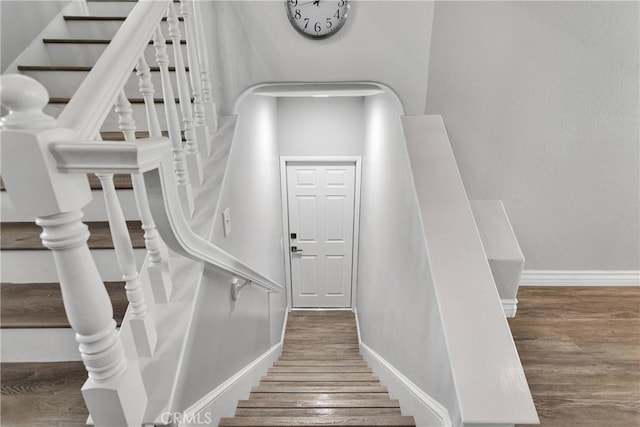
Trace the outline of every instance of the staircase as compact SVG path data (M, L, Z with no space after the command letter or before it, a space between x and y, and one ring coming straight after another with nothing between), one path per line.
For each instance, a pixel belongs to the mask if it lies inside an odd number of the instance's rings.
M2 267L0 298L2 305L0 320L4 348L12 361L0 363L2 396L1 403L2 425L59 426L85 425L89 415L80 391L87 378L87 371L80 361L77 344L66 314L51 252L43 246L40 237L42 230L29 218L15 211L7 196L4 184L0 177L0 194L3 206L0 240ZM43 112L53 117L58 117L135 5L136 0L87 0L88 16L66 14L62 17L67 33L56 37L44 37L35 50L47 53L38 55L40 62L33 61L34 55L27 55L26 63L17 63L15 71L36 79L46 87L51 99ZM119 328L129 304L117 262L104 204L101 184L94 174L88 174L93 200L85 210L85 220L90 232L89 247L97 263L113 308L113 316ZM114 185L121 203L138 266L146 255L144 234L134 199L130 175L114 175ZM147 138L144 101L138 90L138 79L133 71L126 90L135 120L143 130L136 131L135 138ZM112 113L101 127L100 138L105 141L125 141L116 116ZM158 115L165 123L162 93L158 67L151 67L152 80L159 95L154 98ZM150 63L154 60L154 50L151 46L143 53ZM166 40L171 61L170 73L174 74L171 40ZM165 17L162 26L166 35L167 25Z
M350 311L292 311L288 318L282 355L258 385L252 389L249 399L239 401L234 418L222 418L219 426L316 426L331 425L354 426L415 426L413 417L402 415L398 401L390 399L387 389L381 385L359 353L358 339L354 314Z

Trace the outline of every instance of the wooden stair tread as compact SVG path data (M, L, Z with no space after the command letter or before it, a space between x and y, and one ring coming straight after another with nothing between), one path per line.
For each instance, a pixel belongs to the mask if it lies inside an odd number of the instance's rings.
M43 43L48 44L102 44L107 45L112 41L109 39L98 39L76 38L43 38ZM165 40L167 45L173 44L173 41L170 39ZM181 40L181 45L186 45L186 40ZM150 40L149 45L153 44L153 40Z
M2 309L0 313L0 328L66 328L70 326L65 313L60 287L58 283L36 283L22 284L2 283L0 287L0 298L2 302ZM105 286L113 306L114 319L120 326L128 305L124 286L124 282L106 282Z
M238 417L259 416L278 417L285 416L289 417L312 416L351 416L374 415L401 415L400 409L395 407L387 408L371 408L366 408L239 408L234 415Z
M70 102L71 97L53 97L49 99L49 104L66 104ZM143 98L128 98L129 103L134 104L144 104L145 102ZM162 98L154 98L154 104L164 104L164 99ZM179 104L180 101L179 98L175 98L174 101Z
M57 362L53 363L0 363L0 374L2 378L0 408L2 415L2 425L7 427L28 425L33 426L82 426L86 424L88 413L81 394L81 388L87 378L87 373L82 362Z
M413 417L401 416L399 401L390 399L387 388L381 385L360 354L354 313L350 311L299 311L289 312L281 356L261 379L260 384L252 388L249 399L238 401L235 417L221 418L219 426L319 426L323 425L396 426L415 425Z
M130 175L126 174L117 174L113 176L114 185L117 190L128 190L133 188L132 180ZM91 174L87 174L90 186L92 190L98 190L102 189L101 183L95 174L89 173Z
M34 223L20 222L15 222L11 223L3 223L0 235L0 249L5 250L40 250L44 249L39 236L41 232L41 228ZM90 249L112 249L113 245L110 232L109 227L107 222L86 222L90 232L89 245ZM144 248L144 233L141 227L141 221L126 221L134 248Z
M133 188L133 187L130 175L124 174L115 174L114 177L114 185L117 190L129 190ZM87 174L90 186L92 190L99 190L102 188L98 178L93 174ZM0 191L6 191L2 178L0 176ZM112 140L116 141L120 140L124 140L121 132L117 132L120 136L121 139L117 139L114 136L113 139L102 139L107 140Z
M352 407L399 407L399 402L396 400L391 400L385 395L378 397L369 396L360 398L348 398L353 396L349 396L342 398L338 395L334 398L315 398L323 395L316 395L308 394L306 398L301 398L294 395L283 398L275 398L271 397L259 398L251 398L247 400L240 400L238 403L238 408L278 408L315 407L319 408L326 407L341 407L345 408Z
M17 68L20 71L51 71L74 72L88 72L92 70L93 66L86 66L52 65L18 65ZM153 72L160 72L160 67L156 66L150 66L149 69ZM176 70L174 66L169 66L169 71L173 72ZM185 69L188 73L189 68L185 66ZM131 72L136 72L135 69Z
M328 425L341 426L414 426L413 417L397 416L378 415L374 416L319 416L297 417L245 417L221 418L219 427L230 426L241 426L245 427L250 426L278 426L282 427L291 426L324 426Z
M387 388L378 384L372 385L353 385L349 383L345 385L337 385L334 383L322 383L323 385L314 385L315 383L302 383L302 385L298 385L290 383L280 383L273 385L266 383L262 383L251 390L252 393L335 393L388 393ZM330 385L324 385L325 384L332 384Z
M63 18L66 21L125 21L126 16L108 16L90 15L86 16L72 15L64 15ZM182 22L185 19L182 17L178 17L178 20ZM168 17L163 17L162 21L166 22Z
M372 373L371 369L365 366L285 366L271 367L268 372L269 374L274 373L367 373L371 374Z

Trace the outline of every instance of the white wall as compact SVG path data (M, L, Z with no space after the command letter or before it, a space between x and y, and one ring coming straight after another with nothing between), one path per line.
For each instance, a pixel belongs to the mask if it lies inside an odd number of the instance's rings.
M274 98L249 96L240 108L237 127L223 184L214 225L212 240L216 245L242 260L261 273L284 286L284 260L280 242L282 237L282 214L281 210L279 162L276 139L276 102ZM210 269L205 271L181 379L182 395L178 397L177 409L184 410L280 341L286 307L286 292L271 294L261 288L249 286L242 289L239 300L234 303L230 297L231 275ZM226 207L231 211L231 234L224 238L221 214Z
M364 132L363 109L363 97L347 97L313 98L292 97L290 98L278 98L278 140L280 156L356 156L362 154Z
M443 116L468 194L473 199L503 199L526 259L525 269L596 270L640 270L639 185L639 2L579 2L440 2L436 5L426 112Z
M0 67L3 72L31 42L71 0L44 0L40 1L28 0L1 0L0 5Z
M408 113L422 114L425 103L431 29L433 14L433 1L353 1L348 21L340 32L325 40L309 40L298 34L288 22L283 0L271 1L218 1L201 3L206 26L211 40L210 51L215 90L223 113L232 111L233 103L240 93L250 85L270 81L378 81L396 89Z
M365 144L362 169L362 182L357 307L363 341L428 394L448 408L453 421L459 419L456 399L442 324L440 319L425 246L418 207L398 111L387 94L367 97L365 101Z

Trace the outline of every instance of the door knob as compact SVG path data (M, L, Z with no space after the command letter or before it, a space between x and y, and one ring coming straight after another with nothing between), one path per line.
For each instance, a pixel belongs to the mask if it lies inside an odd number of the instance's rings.
M296 247L298 246L292 246L291 248L291 252L294 253L299 253L304 252Z

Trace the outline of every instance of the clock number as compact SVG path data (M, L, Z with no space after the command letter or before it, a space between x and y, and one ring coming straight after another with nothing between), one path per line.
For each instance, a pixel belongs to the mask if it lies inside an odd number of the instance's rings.
M288 0L288 4L289 3L293 6L291 7L296 7L298 4L298 0Z
M326 20L326 28L328 29L332 28L333 24L331 20L332 19L327 17Z
M294 15L295 19L299 20L301 17L301 13L300 9L296 9Z
M345 0L340 0L338 3L338 7L342 8L345 4Z
M337 10L335 14L333 15L336 19L340 20L338 19L341 19L340 14L340 10Z
M307 29L309 22L309 18L304 18L305 24L304 29Z
M322 29L320 22L316 22L314 26L314 29L316 33L319 33Z

